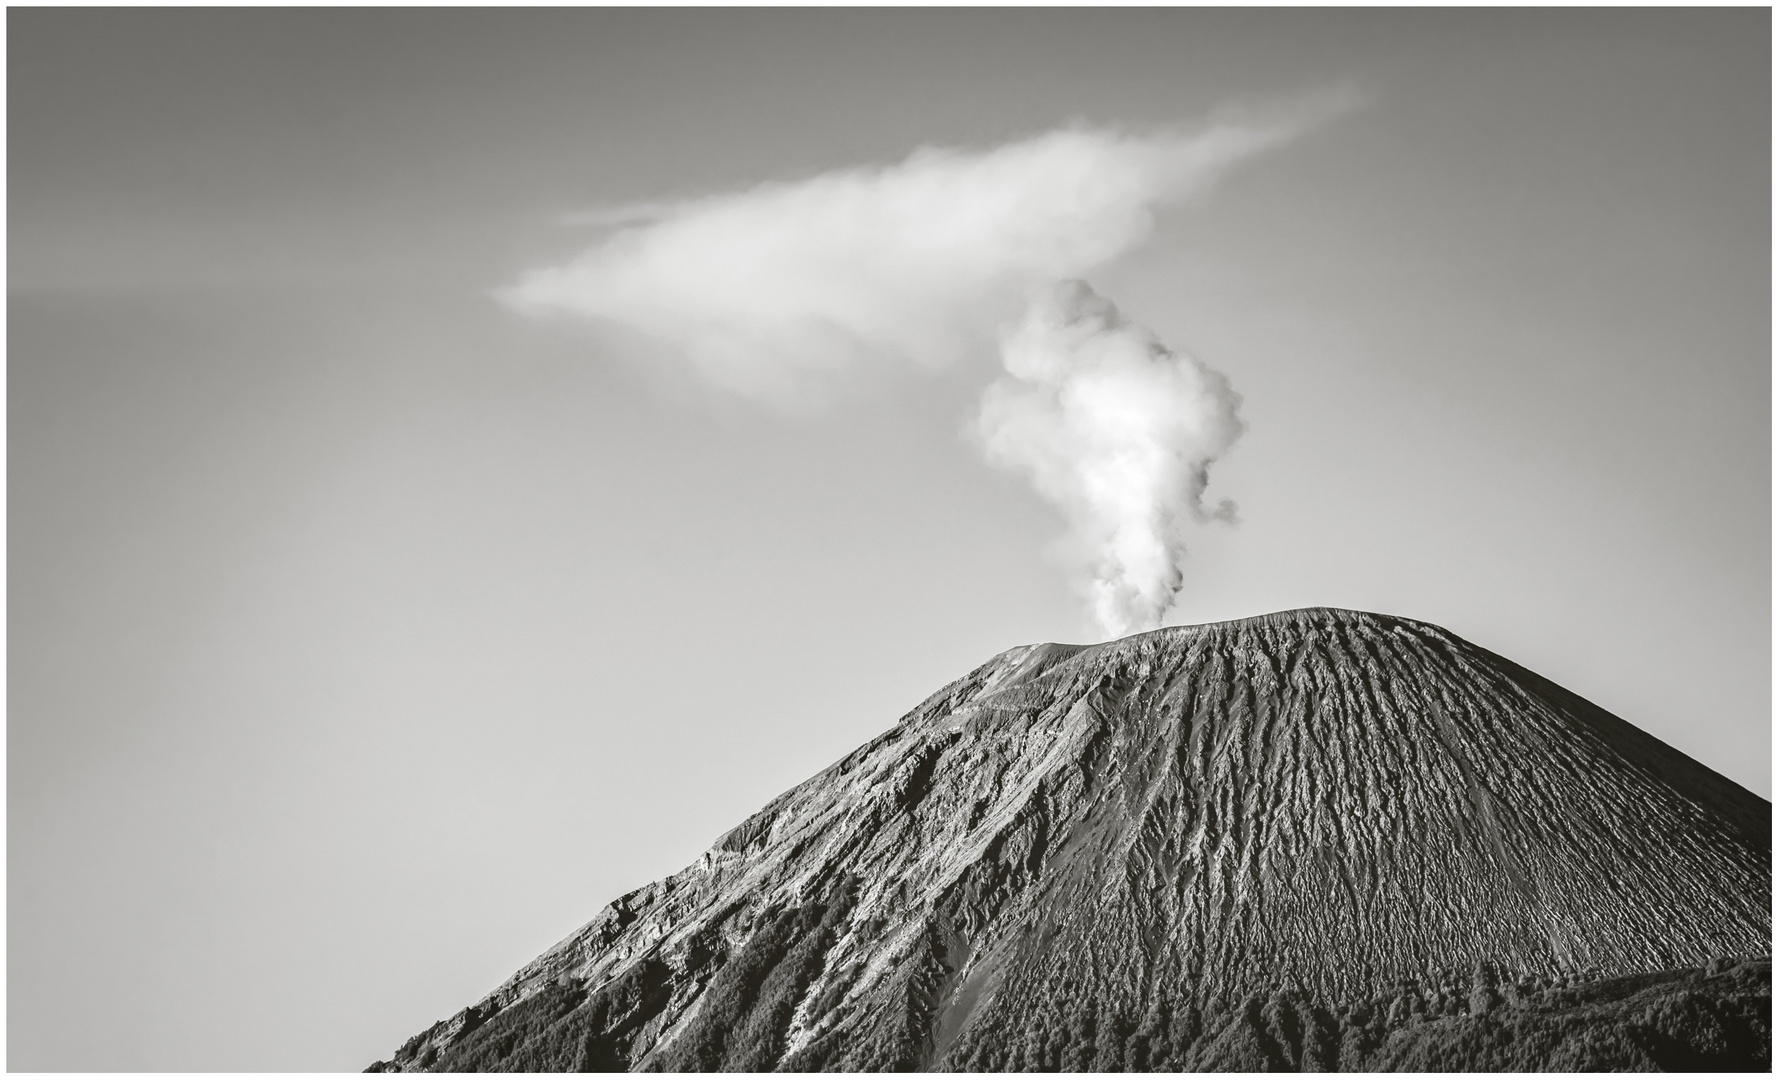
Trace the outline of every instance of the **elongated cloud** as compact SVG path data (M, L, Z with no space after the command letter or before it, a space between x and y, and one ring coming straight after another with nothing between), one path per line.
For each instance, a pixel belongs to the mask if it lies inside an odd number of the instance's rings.
M983 152L924 149L895 166L844 170L734 194L597 212L584 220L618 226L608 237L566 265L532 271L501 295L508 303L532 313L570 315L619 325L673 347L711 380L738 392L771 401L796 402L817 395L849 366L894 361L936 367L987 341L1033 288L1085 275L1148 239L1157 207L1201 192L1230 165L1293 136L1314 118L1306 109L1291 116L1271 123L1226 124L1188 135L1135 136L1100 130L1066 129Z
M1109 635L1157 627L1181 585L1182 526L1208 516L1201 505L1209 467L1240 432L1236 397L1220 374L1170 351L1077 280L1148 240L1159 208L1199 194L1239 161L1286 141L1351 103L1332 95L1263 122L1222 123L1191 134L1138 135L1070 128L983 152L922 149L898 165L844 170L726 195L597 211L578 220L612 230L568 264L533 271L500 295L517 309L617 325L666 345L718 385L767 402L807 403L863 365L942 365L1000 338L1007 377L988 389L977 427L991 462L1024 473L1068 518L1095 618Z

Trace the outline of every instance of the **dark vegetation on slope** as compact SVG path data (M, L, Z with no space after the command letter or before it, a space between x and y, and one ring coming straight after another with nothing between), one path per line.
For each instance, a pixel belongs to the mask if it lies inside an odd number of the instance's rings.
M1435 985L1404 985L1395 995L1335 1005L1288 989L1256 994L1228 1008L1201 1009L1184 995L1162 988L1142 1011L1102 1011L1094 997L1073 984L1049 988L1051 1006L1028 1017L1022 1029L973 1031L936 1062L916 1032L922 1016L905 1013L892 1036L860 1043L821 1040L779 1063L789 1019L846 901L781 911L713 980L704 1008L668 1050L641 1064L642 1071L887 1071L1038 1072L1405 1071L1410 1072L1771 1071L1771 975L1767 959L1609 979L1501 980L1485 968ZM537 994L458 1039L444 1054L413 1060L417 1038L392 1062L372 1065L373 1072L402 1066L440 1072L601 1072L633 1069L629 1045L652 1003L647 964L594 995L561 986Z
M733 961L719 968L705 993L703 1004L682 1033L661 1052L642 1065L644 1071L680 1072L699 1071L770 1071L785 1054L785 1038L794 1012L823 966L828 949L833 945L837 928L851 909L851 895L839 888L824 902L782 910L738 951Z
M1613 979L1500 982L1487 969L1429 986L1404 985L1396 995L1336 1005L1289 989L1256 994L1227 1008L1200 1009L1176 993L1159 992L1142 1011L1105 1012L1092 997L1060 986L1055 1008L1029 1018L1024 1032L974 1032L932 1067L947 1071L1211 1072L1216 1071L1605 1071L1620 1070L1767 1071L1771 1062L1770 961L1761 960Z

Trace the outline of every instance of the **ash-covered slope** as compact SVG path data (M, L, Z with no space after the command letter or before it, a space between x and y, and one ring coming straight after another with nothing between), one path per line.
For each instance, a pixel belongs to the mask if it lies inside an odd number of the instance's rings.
M1767 802L1564 689L1434 626L1382 615L1312 608L1220 624L1169 628L1096 646L1035 645L1006 651L928 699L891 730L764 807L682 872L621 898L479 1003L410 1040L383 1069L696 1069L1462 1067L1511 1024L1543 1024L1551 1046L1534 1062L1491 1059L1498 1068L1598 1063L1730 1065L1771 1014L1765 967L1723 961L1769 954L1770 820Z

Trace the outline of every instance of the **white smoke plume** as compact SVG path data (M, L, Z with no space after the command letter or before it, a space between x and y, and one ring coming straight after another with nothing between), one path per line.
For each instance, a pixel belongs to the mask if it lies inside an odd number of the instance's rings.
M1071 546L1085 567L1084 590L1095 621L1111 638L1158 627L1183 583L1184 525L1213 518L1234 521L1235 505L1226 499L1211 513L1202 506L1210 464L1228 450L1244 429L1237 413L1241 401L1225 377L1195 359L1173 353L1146 328L1132 322L1083 282L1070 280L1035 297L1022 322L1003 337L1002 358L1008 374L986 389L977 425L990 463L1028 474L1038 492L1063 509L1071 528Z
M1157 626L1181 586L1182 525L1206 517L1201 504L1208 467L1241 431L1228 381L1192 359L1175 355L1076 280L1147 241L1159 207L1201 193L1231 165L1290 139L1353 103L1350 96L1331 94L1260 121L1221 123L1192 134L1135 135L1076 127L981 152L922 149L897 166L844 170L726 195L597 211L577 219L612 231L568 264L533 271L499 295L516 309L616 324L669 347L711 381L742 394L782 405L806 404L860 365L904 362L940 366L991 342L1000 328L1007 376L987 390L978 427L991 461L1027 473L1042 494L1063 508L1090 579L1088 590L1096 620L1112 636Z

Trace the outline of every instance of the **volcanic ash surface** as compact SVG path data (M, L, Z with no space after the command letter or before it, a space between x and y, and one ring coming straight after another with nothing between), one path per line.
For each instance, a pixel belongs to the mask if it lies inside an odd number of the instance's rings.
M478 1003L410 1040L382 1070L871 1069L1765 1068L1770 1020L1770 806L1762 799L1559 686L1430 624L1357 612L1313 608L1227 623L1164 629L1096 646L1036 645L1008 650L932 696L885 733L744 821L684 871L623 897Z

